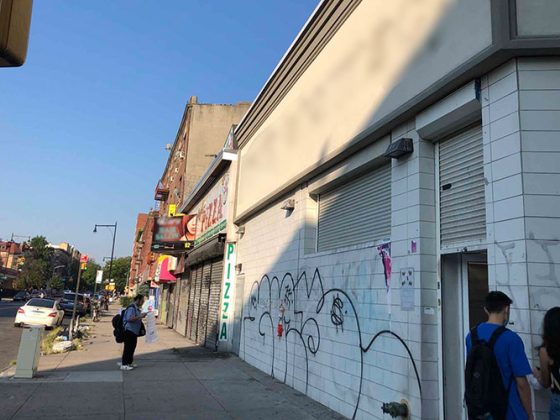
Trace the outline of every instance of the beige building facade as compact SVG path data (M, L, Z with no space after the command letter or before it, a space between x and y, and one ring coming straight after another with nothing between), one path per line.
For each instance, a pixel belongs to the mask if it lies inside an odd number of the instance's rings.
M199 103L197 96L191 96L186 106L174 142L169 148L169 157L162 175L156 186L155 198L159 203L159 217L178 215L180 206L195 187L199 179L222 148L232 125L238 123L249 107L250 103L244 102L233 104L211 104ZM159 320L185 335L186 320L183 315L185 296L188 290L187 279L183 282L181 277L184 269L185 249L168 252L169 251L152 249L159 264L173 262L171 272L176 279L159 282L158 288L152 287L150 293L157 297L159 312ZM158 278L158 267L154 279Z

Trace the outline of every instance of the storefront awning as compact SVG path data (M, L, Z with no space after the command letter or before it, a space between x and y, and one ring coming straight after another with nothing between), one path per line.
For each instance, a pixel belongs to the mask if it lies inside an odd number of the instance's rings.
M170 272L175 269L176 265L176 258L168 255L163 255L158 258L158 261L155 276L155 281L162 283L167 283L176 282L176 277Z
M211 259L220 257L224 255L225 238L225 234L221 234L208 241L198 246L186 255L185 266L189 267Z

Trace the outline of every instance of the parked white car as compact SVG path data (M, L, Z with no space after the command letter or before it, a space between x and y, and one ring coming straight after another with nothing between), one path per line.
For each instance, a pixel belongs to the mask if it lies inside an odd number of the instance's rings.
M61 325L64 316L64 312L58 302L52 299L32 298L24 305L18 309L14 324L17 327L25 325L42 325L48 328L50 328Z

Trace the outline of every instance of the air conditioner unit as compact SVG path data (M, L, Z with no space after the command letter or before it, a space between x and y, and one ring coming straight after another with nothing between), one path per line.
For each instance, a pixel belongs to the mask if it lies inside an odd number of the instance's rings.
M174 177L172 175L169 179L169 182L173 182L174 181ZM168 187L169 189L169 184Z
M183 151L179 151L179 157L180 159L184 159L185 157L185 153Z
M174 169L174 173L179 173L179 168L177 167L175 168Z

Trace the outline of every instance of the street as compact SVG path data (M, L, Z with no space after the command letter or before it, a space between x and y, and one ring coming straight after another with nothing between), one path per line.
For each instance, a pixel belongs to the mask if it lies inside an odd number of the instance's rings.
M9 366L10 362L17 359L17 355L21 336L23 328L14 328L14 321L18 308L22 306L25 302L13 302L9 300L2 300L0 303L0 372ZM65 315L63 322L64 327L69 324L69 317Z
M14 321L18 308L23 305L24 302L13 302L5 300L0 302L0 372L8 366L11 361L16 359L22 330L21 328L14 328Z

